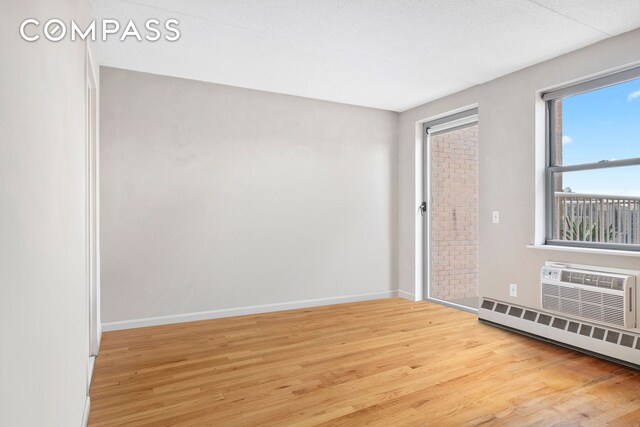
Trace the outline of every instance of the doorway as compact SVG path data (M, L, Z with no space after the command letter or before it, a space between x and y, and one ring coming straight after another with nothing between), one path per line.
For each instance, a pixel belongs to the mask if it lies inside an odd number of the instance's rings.
M425 294L428 300L470 311L477 311L479 298L478 281L479 276L478 229L478 134L479 130L477 108L426 123L423 130L425 172L424 176L425 202L423 209L425 221L424 253L427 258L425 263Z

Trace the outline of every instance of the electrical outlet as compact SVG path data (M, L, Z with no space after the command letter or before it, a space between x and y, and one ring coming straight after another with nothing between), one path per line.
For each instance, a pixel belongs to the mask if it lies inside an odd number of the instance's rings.
M518 288L517 290L518 285L513 283L509 285L509 291L510 297L515 297L519 296L517 294Z
M500 222L500 218L499 211L493 211L492 214L492 221L494 224L498 224Z

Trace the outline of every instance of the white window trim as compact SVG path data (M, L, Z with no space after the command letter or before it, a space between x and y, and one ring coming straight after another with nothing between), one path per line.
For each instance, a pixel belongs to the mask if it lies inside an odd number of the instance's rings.
M635 257L640 258L640 251L635 251L612 249L604 249L588 247L566 246L561 246L550 244L532 244L525 246L530 249L556 251L580 253L603 255L611 255L618 256Z

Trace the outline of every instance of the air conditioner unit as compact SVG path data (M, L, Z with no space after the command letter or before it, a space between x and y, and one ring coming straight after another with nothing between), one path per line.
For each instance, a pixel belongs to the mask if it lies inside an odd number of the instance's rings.
M541 270L541 302L543 309L553 312L561 313L567 316L626 329L636 328L636 280L635 276L584 269L568 268L561 266L545 265Z

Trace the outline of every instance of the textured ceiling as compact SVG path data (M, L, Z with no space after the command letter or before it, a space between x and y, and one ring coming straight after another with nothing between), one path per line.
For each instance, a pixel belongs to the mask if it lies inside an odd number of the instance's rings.
M141 42L131 39L121 42L116 37L97 45L99 62L103 65L385 109L400 111L492 79L640 26L640 0L131 0L92 0L94 18L133 19L142 30L147 18L179 19L182 36L178 42Z

